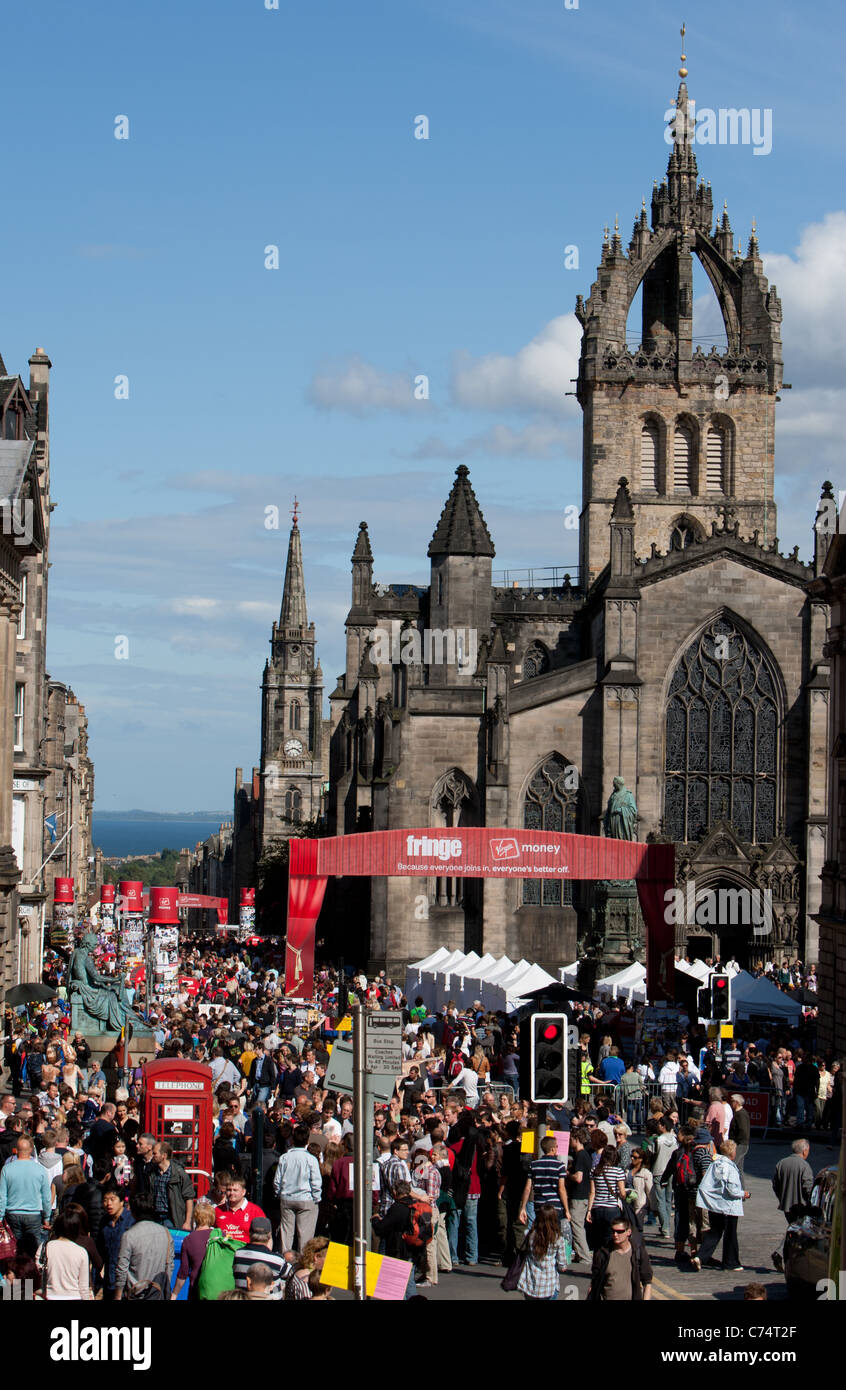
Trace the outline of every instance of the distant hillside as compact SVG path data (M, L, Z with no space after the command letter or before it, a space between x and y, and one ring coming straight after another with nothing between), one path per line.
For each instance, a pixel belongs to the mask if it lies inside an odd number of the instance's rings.
M104 865L104 882L116 884L125 879L142 881L147 886L172 886L180 852L172 849L165 849L158 855L143 858L135 857L115 863Z

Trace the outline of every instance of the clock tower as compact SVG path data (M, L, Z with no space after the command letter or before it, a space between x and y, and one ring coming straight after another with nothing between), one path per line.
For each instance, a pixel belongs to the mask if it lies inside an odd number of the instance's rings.
M261 808L262 848L271 840L288 837L298 824L317 818L321 813L326 760L322 710L323 673L316 655L315 625L308 622L300 530L298 524L298 503L294 502L279 622L273 622L270 657L263 670L262 692Z

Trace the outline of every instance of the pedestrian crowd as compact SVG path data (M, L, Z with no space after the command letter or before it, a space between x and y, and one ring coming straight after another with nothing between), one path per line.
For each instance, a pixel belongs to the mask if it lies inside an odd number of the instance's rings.
M327 1084L330 1049L353 997L370 1009L400 1009L403 1022L403 1062L393 1097L373 1110L370 1209L374 1249L410 1263L407 1297L421 1297L454 1267L490 1264L505 1270L503 1285L530 1300L555 1300L560 1274L574 1264L590 1267L593 1300L650 1299L653 1275L644 1236L648 1229L692 1270L713 1267L741 1271L739 1233L745 1202L744 1165L751 1143L749 1093L769 1091L776 1123L838 1128L842 1074L838 1061L819 1057L801 1036L743 1038L730 1065L697 1027L632 1056L622 1008L575 1002L569 1008L579 1033L577 1100L546 1108L547 1137L524 1139L540 1123L537 1108L520 1095L520 1034L514 1021L481 1007L430 1009L385 976L319 974L312 1008L295 1020L282 997L279 963L271 950L208 946L189 939L182 948L182 987L174 1003L150 1013L157 1055L208 1063L214 1092L211 1185L201 1200L180 1161L181 1141L142 1132L139 1068L118 1073L119 1054L98 1063L81 1033L72 1037L62 1000L6 1019L5 1063L11 1091L0 1100L0 1276L28 1280L48 1299L332 1300L320 1277L330 1241L350 1245L353 1236L353 1098ZM788 1222L809 1207L807 1141L799 1136L773 1176L773 1188Z

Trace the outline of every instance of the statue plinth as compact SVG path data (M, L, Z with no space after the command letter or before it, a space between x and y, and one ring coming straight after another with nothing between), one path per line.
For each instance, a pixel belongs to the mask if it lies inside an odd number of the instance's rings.
M586 992L592 993L596 980L617 972L637 961L642 961L645 951L645 932L635 883L631 880L616 881L600 880L594 886L590 929L584 943L584 955L580 963L577 985ZM613 790L609 798L604 818L604 827L607 838L635 841L638 813L634 798L619 775L613 779Z

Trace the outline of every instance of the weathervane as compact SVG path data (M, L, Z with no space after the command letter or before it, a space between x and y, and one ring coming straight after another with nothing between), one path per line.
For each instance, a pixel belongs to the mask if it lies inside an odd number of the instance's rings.
M298 500L295 495L293 506L292 515L293 525L297 527L298 517Z
M686 55L683 51L681 54L681 61L683 66L679 70L679 75L683 80L688 75L688 71L684 65L686 61ZM686 26L684 22L680 30L680 34L682 41L682 48L684 48L684 41L686 30Z

